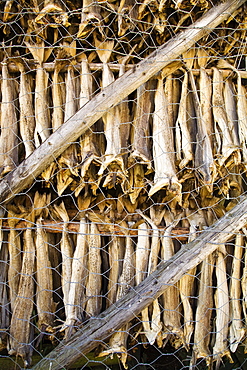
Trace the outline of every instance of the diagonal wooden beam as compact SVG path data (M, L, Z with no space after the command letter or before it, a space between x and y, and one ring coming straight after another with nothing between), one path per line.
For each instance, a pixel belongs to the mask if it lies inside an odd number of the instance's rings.
M46 168L60 155L65 151L65 149L97 121L102 117L105 112L120 102L141 85L151 78L163 68L167 68L169 74L169 64L179 59L179 56L190 48L203 37L208 34L216 27L229 17L233 12L246 2L246 0L229 0L212 8L197 21L193 24L163 45L119 78L113 83L108 86L80 109L76 114L69 119L57 130L38 148L14 170L3 178L0 183L0 205L10 201L13 197L29 187Z
M247 197L245 194L237 205L232 210L228 212L212 226L203 231L194 241L186 245L167 262L162 262L158 265L157 270L148 277L140 284L132 289L123 297L97 317L92 319L66 343L61 343L43 359L31 369L36 370L58 370L66 368L100 344L105 342L112 334L134 318L155 299L159 297L171 284L175 284L182 276L197 265L246 225L247 221Z

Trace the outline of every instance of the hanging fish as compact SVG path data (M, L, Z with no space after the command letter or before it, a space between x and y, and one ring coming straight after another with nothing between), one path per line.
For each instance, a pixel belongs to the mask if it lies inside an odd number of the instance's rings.
M151 105L152 94L150 90L151 86L150 81L138 87L137 92L137 99L134 118L131 130L131 153L128 159L129 174L129 189L127 189L131 202L134 204L145 184L145 174L146 174L152 171L150 144L150 127Z
M104 114L103 118L104 124L104 131L106 139L106 149L104 155L103 162L100 169L98 173L100 180L103 175L105 170L108 169L109 174L104 181L103 186L110 188L114 187L117 183L121 183L125 181L126 175L124 167L123 157L121 151L121 140L120 133L121 121L121 117L120 113L119 106L117 106L112 108ZM95 38L95 44L97 53L100 59L103 64L102 81L102 88L104 88L110 84L114 81L114 76L107 64L110 58L114 45L114 41L109 41L101 42Z
M31 89L32 80L32 76L27 73L23 60L20 58L15 58L15 62L20 70L20 85L19 100L20 120L19 122L21 138L24 145L25 151L25 159L34 151L35 147L34 141L35 121L33 102L33 97Z
M168 120L167 102L164 90L162 73L161 72L155 94L155 110L153 116L153 153L155 174L154 179L154 184L149 191L149 196L151 196L164 187L167 187L168 192L171 192L179 203L181 200L181 189L182 187L177 178L175 164L175 152L173 140L173 132L171 124Z
M162 334L162 338L164 341L164 346L167 341L171 338L172 344L175 348L179 348L183 344L185 343L184 338L184 334L181 321L182 316L180 310L180 300L178 283L168 287L162 295L163 318L163 322L164 326ZM164 219L166 224L166 228L162 236L161 253L161 258L163 262L167 261L175 254L174 249L174 244L171 235L172 230L174 229L179 222L183 214L177 215L174 220L170 211L166 211L164 215Z
M79 231L77 235L77 240L72 262L72 270L70 286L68 305L67 315L66 320L61 330L65 330L65 338L67 341L76 330L76 326L83 322L84 318L84 312L86 300L85 299L85 295L86 279L88 272L87 268L88 238L88 224L85 218L83 216L80 221Z
M217 134L218 139L218 143L217 152L219 166L227 165L227 161L229 161L229 159L233 154L233 160L235 164L239 164L241 160L240 155L238 148L233 141L232 134L229 129L227 117L224 103L223 92L223 77L221 72L215 67L213 67L213 95L212 99L213 109L213 113L215 124L215 130Z
M33 334L31 318L32 317L34 297L35 296L34 287L34 278L35 256L35 247L32 230L33 222L28 222L24 234L24 245L22 255L22 266L19 281L19 287L17 297L16 297L10 325L9 348L9 354L22 357L25 366L30 366L32 357L33 347L32 340L33 342Z
M102 299L101 294L102 279L101 272L101 237L97 226L95 223L91 223L89 228L88 245L88 260L87 273L88 273L86 285L86 303L85 312L88 317L95 316L99 314L101 310Z
M48 92L48 81L49 75L47 71L42 67L43 62L48 58L53 48L47 52L45 46L44 41L42 41L38 48L35 43L30 43L26 41L26 45L32 54L34 59L38 63L36 71L35 86L35 118L36 124L34 136L35 140L35 144L36 148L43 142L48 138L51 133L51 127L49 107Z
M230 298L230 333L229 337L230 349L232 353L236 352L237 348L241 343L246 333L246 329L243 322L242 315L242 306L241 299L242 295L241 288L241 275L242 259L244 248L244 242L243 233L237 234L235 239L234 254L232 265L232 269L229 294Z
M15 94L14 83L13 79L9 76L7 62L6 58L2 63L2 75L1 92L2 96L1 107L1 124L0 147L0 175L3 176L14 169L18 164L18 128L16 112L15 105Z
M65 318L69 317L68 316L70 303L69 305L69 297L71 281L72 272L72 268L73 246L72 241L68 234L68 228L69 218L63 201L59 206L54 204L55 211L59 217L63 222L63 226L62 237L60 243L61 254L62 260L62 285L63 299L65 311Z
M227 281L226 266L226 262L225 257L226 253L225 246L221 245L220 249L217 250L216 264L215 271L216 271L217 285L215 296L215 306L216 312L215 331L216 335L215 342L213 348L213 358L216 362L216 366L218 367L221 361L222 357L226 356L231 363L232 361L228 344L228 335L230 319L229 310L229 294Z
M121 0L118 9L118 36L123 37L128 30L132 31L135 28L137 19L137 14L138 10L137 8L136 1L134 0Z

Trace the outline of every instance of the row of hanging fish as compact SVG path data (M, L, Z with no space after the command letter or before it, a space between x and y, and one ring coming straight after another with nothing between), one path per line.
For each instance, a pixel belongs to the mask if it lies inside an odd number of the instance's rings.
M208 196L212 195L218 181L230 173L233 168L239 168L238 173L245 171L247 156L247 152L245 132L247 127L246 114L247 109L246 90L240 74L231 64L221 60L218 67L211 68L212 77L205 68L208 58L206 52L200 47L195 56L195 48L183 55L184 64L178 64L183 70L181 77L175 64L174 73L167 76L165 70L160 73L157 79L153 79L138 88L132 101L128 98L104 114L101 120L97 122L41 174L48 186L52 185L60 196L68 189L73 190L76 196L90 188L94 196L99 188L112 189L119 185L123 193L129 196L130 201L134 204L141 192L146 191L150 197L162 190L166 190L167 196L175 199L178 204L184 202L183 195L188 182L194 181L194 187L204 188ZM21 58L16 58L15 62L20 70L20 77L18 83L8 72L7 58L2 64L1 100L0 168L2 176L15 168L21 160L27 157L58 128L97 93L98 88L93 81L93 75L90 70L88 57L83 52L80 56L81 74L77 73L74 66L76 60L74 43L65 45L58 51L53 73L49 74L42 66L52 51L26 42L38 64L34 83L32 74L28 73L27 66ZM103 67L97 74L103 89L116 79L108 64L114 48L114 41L101 42L95 37L96 50ZM237 82L229 77L223 79L224 68L233 70L237 75ZM119 75L123 74L130 55L119 61ZM200 69L199 77L195 77L192 69L196 59ZM67 72L61 72L66 64Z
M171 237L172 230L179 225L189 228L188 242L194 240L198 233L214 222L215 216L212 210L204 210L188 209L184 211L171 212L166 207L158 206L151 208L149 214L138 211L139 220L133 227L125 221L118 223L123 235L116 235L113 231L107 237L100 234L97 224L89 220L85 212L80 212L78 233L69 232L70 220L64 202L49 207L51 200L49 195L36 193L32 207L27 208L22 205L9 207L7 216L9 231L1 227L1 265L1 324L2 346L6 345L10 355L22 356L25 365L30 365L33 351L45 336L54 341L58 338L69 339L74 332L86 322L125 295L130 289L139 284L156 269L159 262L169 260L177 250L186 246ZM193 349L191 365L195 365L198 359L204 359L209 367L215 362L219 364L222 357L227 356L231 361L231 352L235 352L246 336L246 264L245 239L247 232L244 228L233 239L230 243L221 246L198 266L190 271L177 283L167 289L162 296L141 312L138 318L138 325L129 323L111 336L109 343L100 349L100 356L117 353L127 369L129 342L133 347L139 337L141 342L162 347L169 343L176 348L183 347L188 350ZM48 217L62 224L62 231L56 234L46 233L42 221ZM26 228L18 228L18 223L22 220L26 221ZM134 238L131 233L134 226L137 232ZM83 203L83 199L79 198L80 207Z

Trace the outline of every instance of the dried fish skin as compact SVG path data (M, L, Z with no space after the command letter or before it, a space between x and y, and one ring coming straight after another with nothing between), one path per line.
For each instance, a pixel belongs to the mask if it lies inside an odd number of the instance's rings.
M232 360L228 346L227 342L229 327L230 318L229 313L229 294L227 282L226 268L225 253L225 246L222 246L220 250L217 251L216 264L215 268L217 281L217 287L214 299L215 300L216 314L216 320L215 327L216 337L215 342L213 348L213 359L218 363L220 362L222 357L227 356L230 362L232 362ZM224 254L221 252L224 251Z
M25 366L29 366L31 363L33 348L31 334L31 321L34 299L34 282L33 277L34 273L35 253L35 247L32 232L32 224L29 224L24 233L24 247L22 263L22 267L20 275L18 295L16 298L11 320L10 329L9 346L10 344L9 354L19 356L23 359Z
M62 259L62 278L61 276L62 284L63 297L65 312L65 317L68 317L69 304L70 282L71 284L72 268L73 246L71 239L68 234L68 226L69 218L63 201L59 206L54 204L55 211L59 217L63 222L63 226L62 237L60 242L60 246Z
M238 120L239 134L240 146L242 150L242 157L245 165L246 167L247 159L247 143L246 139L247 121L246 115L247 107L246 95L246 91L243 85L242 84L241 77L242 76L238 75L237 86L237 104Z
M107 297L107 306L109 306L117 301L117 297L118 283L120 275L121 269L121 253L120 249L125 249L125 243L123 246L123 237L118 237L113 235L111 238L108 250L109 256L109 274L107 290L108 290Z
M2 95L1 108L1 124L0 147L0 172L1 176L3 176L14 169L18 164L18 128L17 119L14 101L15 99L15 94L13 81L9 75L8 70L7 62L5 60L2 64L2 76L1 91Z
M230 322L231 320L230 329L230 333L229 337L230 347L231 352L235 352L239 344L241 344L242 340L246 333L246 329L243 322L242 315L242 311L241 294L242 296L241 287L241 270L242 258L244 247L244 241L243 234L237 234L235 240L234 256L232 264L232 269L229 295L230 293Z
M185 343L183 330L181 321L182 317L180 307L181 304L178 283L167 288L161 297L163 310L163 321L164 327L162 333L162 339L166 342L173 334L175 337L172 341L172 345L176 348L178 348ZM173 221L170 212L165 212L164 217L165 222L167 227L162 236L161 241L161 259L165 261L169 260L174 254L174 244L171 235L172 230L179 222L181 218L181 215L178 215Z
M128 30L132 30L135 28L137 19L138 12L136 4L137 3L133 0L121 0L118 9L118 36L123 37Z
M179 203L181 199L181 189L182 187L177 178L175 164L175 152L173 142L173 131L168 120L167 103L164 91L163 82L162 76L158 81L157 89L155 93L155 110L153 116L153 153L155 174L154 179L154 184L149 191L149 196L151 196L164 187L167 187L169 192L172 192L177 199Z
M201 358L205 358L207 365L210 366L211 362L211 352L209 348L210 342L210 338L212 330L212 326L211 321L213 309L213 291L212 278L214 267L214 255L210 254L202 263L199 287L198 302L196 310L195 321L194 339L193 352L193 363L196 363L197 359Z
M181 96L178 113L178 115L175 127L175 131L176 153L176 158L179 164L179 168L182 169L187 166L189 162L193 160L194 156L193 155L192 142L188 125L188 72L185 72L183 81L182 85Z
M38 326L40 330L52 333L53 331L54 322L56 306L55 302L53 300L53 280L51 263L49 258L48 243L48 239L45 231L42 226L42 218L40 217L36 222L37 227L36 230L36 274L37 284L36 299L38 318Z
M79 231L77 236L77 240L72 262L72 270L70 286L69 297L69 303L68 307L66 320L61 331L64 329L65 331L65 338L67 341L74 332L75 332L76 326L84 320L84 312L86 300L85 295L86 279L88 271L87 270L87 262L88 242L87 238L88 232L88 223L85 218L81 218L80 222Z
M102 300L101 293L102 280L101 273L101 237L97 225L93 223L90 224L88 243L88 268L87 266L88 275L86 285L86 301L85 314L89 317L98 315L100 313Z
M215 67L213 67L213 94L212 99L213 109L213 113L215 124L215 132L217 133L219 141L217 151L218 161L220 168L223 164L227 165L227 161L231 155L237 151L236 155L238 156L233 161L237 161L236 164L240 163L239 153L238 148L233 141L228 125L226 112L224 103L223 92L223 80L222 73Z
M12 211L8 211L8 224L10 229L8 237L8 245L9 261L8 276L8 280L10 300L10 304L12 312L13 312L15 305L15 301L18 295L19 283L22 264L22 250L21 245L20 232L15 229L17 224L20 219L20 215L14 215Z
M34 111L32 93L31 88L32 76L25 71L25 68L22 62L16 62L19 67L20 73L20 90L19 94L20 118L19 127L20 125L20 132L25 149L25 159L34 151L35 147L34 141L35 123Z
M136 270L135 281L136 285L140 284L144 279L147 275L148 267L149 254L150 250L149 239L149 230L148 226L146 222L142 222L138 227L138 229L137 244L135 254L136 254L135 261L136 261L136 265L135 270Z

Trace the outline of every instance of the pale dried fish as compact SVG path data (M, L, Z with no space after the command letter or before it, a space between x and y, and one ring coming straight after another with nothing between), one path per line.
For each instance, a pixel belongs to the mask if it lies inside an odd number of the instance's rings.
M122 254L125 249L125 241L123 237L120 237L112 235L109 245L108 251L109 257L109 274L107 290L108 290L107 297L107 307L116 302L117 298L118 283L121 271L122 263L121 261L123 258Z
M223 78L222 73L215 67L213 67L213 95L212 99L214 120L215 120L215 132L217 133L218 141L217 153L219 166L227 165L227 162L232 155L234 154L233 160L235 164L240 164L241 160L238 148L234 142L230 131L228 126L228 122L225 108L223 94Z
M162 346L161 329L162 331L161 314L161 310L159 304L158 299L153 301L152 307L151 322L149 319L149 307L145 308L142 312L142 319L147 318L143 322L144 333L148 340L151 345L157 340L158 346ZM158 262L160 248L159 231L158 227L154 223L150 218L140 212L139 212L145 220L149 223L152 228L152 238L149 257L148 266L148 275L152 273L156 269Z
M101 237L97 226L95 223L91 223L90 225L88 241L88 264L87 269L88 275L86 285L86 301L87 299L85 310L87 317L95 316L99 314L101 310L101 305L102 301L101 292L102 281L101 272Z
M71 284L72 268L73 246L72 241L68 233L68 228L69 218L63 202L59 205L54 205L55 211L59 217L63 222L63 226L62 237L60 243L61 252L62 260L62 283L63 299L65 311L65 317L68 318L69 306L70 306L69 301L70 286Z
M175 164L175 153L173 141L173 130L171 124L168 120L167 102L164 90L162 73L158 80L157 88L155 94L155 110L153 116L153 153L155 174L154 179L154 184L149 191L149 196L151 196L164 187L167 187L168 191L174 195L179 203L181 200L181 189L182 187L177 178Z
M104 131L106 139L106 148L102 165L98 173L100 180L107 167L109 173L104 182L102 186L110 188L114 187L116 183L121 183L125 180L126 176L125 172L124 167L123 157L121 151L121 141L120 134L121 118L120 113L119 106L115 106L117 107L112 108L102 117L104 122ZM102 88L106 87L114 81L114 76L107 64L111 55L114 45L114 41L110 41L100 42L95 38L96 51L100 59L103 64L102 81Z
M48 247L49 249L49 244L47 235L42 225L42 216L36 222L36 256L36 278L37 284L36 299L38 318L38 328L40 329L41 333L44 332L52 333L53 331L54 322L56 306L55 302L53 300L53 280L51 263L50 261Z
M210 338L212 330L212 326L211 321L212 321L213 303L213 284L212 279L214 268L214 261L215 259L213 254L211 254L202 262L200 278L199 286L198 301L196 310L195 321L194 339L193 352L193 356L192 365L196 364L197 359L204 358L208 366L210 367L212 361L211 356L211 352L209 348L210 342Z
M216 269L217 287L215 297L216 318L215 327L216 337L215 342L213 348L213 360L216 360L218 366L220 363L222 357L227 356L228 360L232 363L232 360L227 342L228 336L230 318L229 313L229 294L227 280L226 267L225 254L226 256L225 246L222 245L220 250L217 250L216 264L215 271Z
M203 53L203 50L199 49L198 54L198 61L200 68L200 97L204 100L199 101L196 84L192 71L190 71L190 78L193 94L194 101L197 120L197 127L195 157L195 164L196 174L199 172L203 179L202 184L206 186L210 193L213 188L213 183L216 177L216 167L214 162L213 153L211 142L207 129L208 122L204 120L207 119L210 113L210 112L205 111L205 104L204 99L210 97L210 92L206 90L211 88L208 83L208 76L204 66L202 62L206 63L206 58Z
M88 255L87 257L88 247L88 224L84 216L80 221L79 231L77 235L77 240L75 250L73 255L72 268L69 296L69 303L68 307L66 320L61 330L65 329L65 340L69 339L71 335L75 332L76 326L83 322L84 318L84 311L86 302L85 297L86 277L88 273L87 268L87 263Z
M15 100L14 82L9 75L8 71L7 62L5 59L2 63L2 76L1 91L2 95L1 108L1 124L0 147L0 175L3 176L7 173L13 170L18 164L18 130L17 119L14 100Z
M37 147L48 138L51 133L50 120L50 116L48 96L48 81L49 75L47 71L42 67L43 62L45 62L48 56L45 52L46 48L45 49L44 41L42 41L38 48L36 44L26 42L26 44L32 54L34 59L38 63L36 71L35 86L35 114L36 124L34 136L35 140L35 146Z
M127 190L131 201L134 204L145 184L145 173L148 173L152 171L151 164L150 139L150 128L151 102L150 81L138 87L137 92L137 97L135 113L131 131L131 153L128 159L129 175L129 185Z
M20 275L18 294L16 298L11 320L10 328L9 347L10 345L9 354L22 357L25 366L29 366L31 364L32 352L33 352L31 320L34 300L34 276L35 254L35 246L33 238L32 223L28 222L24 234L24 248L22 254L22 267Z
M118 289L116 299L117 300L123 297L129 290L134 284L135 269L134 250L133 241L128 233L126 231L126 245L121 275L120 275L118 283ZM128 367L126 363L127 359L127 346L128 330L131 324L127 324L111 336L109 343L109 348L108 348L101 352L100 356L104 356L109 354L117 353L125 369ZM124 221L121 226L127 231L129 226Z
M162 338L165 342L171 338L171 334L176 337L172 340L172 344L175 348L179 348L184 342L184 334L181 321L180 298L178 286L178 283L168 287L165 291L162 296L163 316L163 321L164 327L162 333ZM166 211L164 215L164 219L166 224L166 228L162 236L161 253L161 258L164 262L169 260L174 254L174 244L171 235L171 233L174 228L179 222L182 216L182 214L176 216L175 220L170 211Z
M183 80L182 84L181 97L179 106L178 115L175 127L176 156L177 160L179 164L179 168L182 169L188 165L194 158L192 144L192 139L190 134L189 121L188 96L189 95L188 82L189 80L187 71L185 71ZM182 55L188 69L191 70L193 63L193 59L195 52L193 47L192 49Z
M187 274L182 277L179 282L179 289L184 312L184 337L185 343L187 348L189 348L190 342L191 337L194 331L194 315L191 303L191 297L193 296L194 292L195 279L196 267L190 270L189 270ZM186 213L190 226L190 231L189 235L188 242L190 242L194 240L196 236L197 230L201 230L206 224L203 211L201 210L196 211L198 212L188 211Z
M137 11L138 13L136 2L135 0L121 0L118 9L118 36L124 36L125 34L128 30L132 30L135 28L137 19Z
M230 329L230 333L229 337L230 347L231 352L235 352L240 344L241 344L242 340L246 333L246 329L242 317L242 305L241 298L242 294L241 289L241 271L242 259L244 247L244 241L243 234L236 234L235 242L234 255L232 265L232 270L230 284L230 322L231 320Z
M3 243L4 239L3 231L2 226L3 221L1 218L0 225L1 228L0 233L0 242L1 246L0 251L0 350L7 349L7 333L9 328L10 320L10 311L11 313L9 298L9 289L8 270L9 266L8 262L8 247L7 243ZM4 212L1 212L1 216L4 217Z
M15 305L15 301L18 294L20 276L22 263L22 252L20 236L20 231L16 230L17 223L21 220L24 215L19 215L15 214L12 210L9 210L8 215L8 223L10 230L8 236L8 246L9 258L8 279L10 299L10 303L12 312L13 312Z
M136 274L135 278L136 282L136 285L139 285L144 279L147 276L148 272L148 264L150 248L149 241L149 230L148 226L146 222L142 222L138 227L138 232L136 249L135 254L136 252L135 262L136 260Z
M31 88L32 80L32 76L26 72L26 69L22 59L16 58L14 62L18 65L20 72L20 90L19 94L20 118L19 127L20 125L20 132L24 146L25 150L25 159L34 151L35 147L34 142L35 120L34 114L33 99Z

